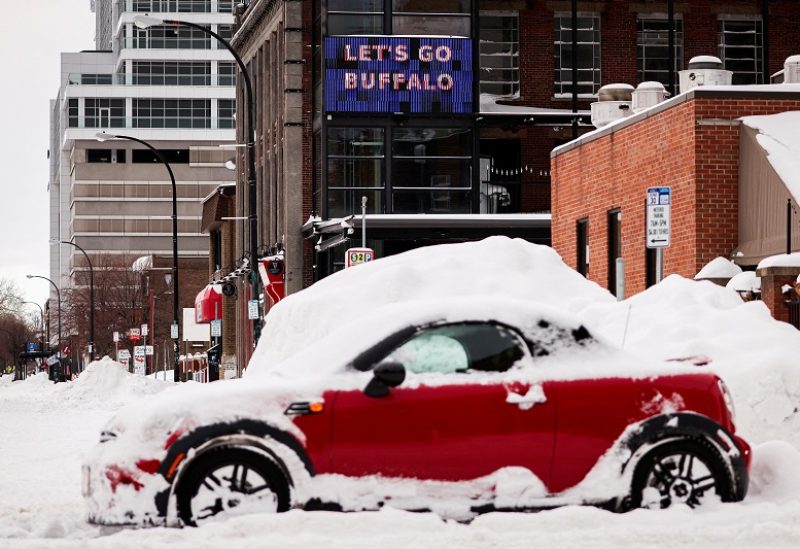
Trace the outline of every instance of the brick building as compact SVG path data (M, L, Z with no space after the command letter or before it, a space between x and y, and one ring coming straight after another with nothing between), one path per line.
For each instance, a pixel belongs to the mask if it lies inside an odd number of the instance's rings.
M763 84L797 46L798 3L785 0L673 1L437 0L340 0L288 2L251 0L240 9L232 43L240 53L254 84L257 180L257 250L251 250L248 226L238 222L233 265L226 265L211 278L244 272L238 279L237 360L244 365L252 348L252 324L243 313L250 296L247 258L283 253L286 291L294 292L343 267L345 249L361 242L361 197L367 196L367 244L380 257L424 245L478 239L497 233L550 244L551 198L550 151L592 129L588 109L603 83L659 80L674 92L677 72L696 54L719 54L737 84ZM250 214L244 148L239 151L235 219ZM247 109L240 73L236 120L246 121ZM246 142L246 126L241 122L237 128L239 143ZM434 86L418 81L427 74ZM453 79L438 80L443 70Z

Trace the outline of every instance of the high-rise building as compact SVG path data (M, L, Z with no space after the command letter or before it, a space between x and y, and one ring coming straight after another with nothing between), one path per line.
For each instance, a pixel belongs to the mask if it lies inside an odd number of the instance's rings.
M152 152L134 141L118 139L100 142L95 137L100 131L143 139L159 149L170 163L176 178L178 210L178 238L181 267L191 271L194 265L207 278L208 237L201 234L202 200L221 184L234 179L234 173L224 166L235 151L219 146L235 141L235 75L233 58L223 46L202 31L182 26L157 26L141 30L135 24L135 16L147 14L164 19L179 19L206 26L224 38L231 36L233 2L226 0L91 0L91 8L97 16L96 50L61 54L61 85L51 107L50 240L70 241L83 247L95 265L130 269L136 258L147 257L137 265L149 265L152 270L164 269L148 283L169 293L169 269L172 252L172 187L168 173ZM88 265L78 248L66 245L52 246L50 276L62 288L84 288L88 283ZM180 279L181 306L191 306L201 283L188 273ZM111 326L95 326L98 352L103 352L102 343L111 340ZM170 307L165 297L166 315L164 328L156 327L158 337L169 338Z

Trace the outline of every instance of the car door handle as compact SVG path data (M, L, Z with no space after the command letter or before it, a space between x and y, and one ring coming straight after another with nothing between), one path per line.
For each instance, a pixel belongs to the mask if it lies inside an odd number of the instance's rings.
M508 391L506 398L506 403L518 406L521 410L526 410L531 409L534 405L543 403L547 401L541 385L532 385L524 395L521 395L513 391Z

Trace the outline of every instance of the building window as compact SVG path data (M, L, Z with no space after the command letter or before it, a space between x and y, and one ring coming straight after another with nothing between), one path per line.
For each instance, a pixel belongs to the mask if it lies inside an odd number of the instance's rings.
M518 96L520 92L519 59L519 17L517 12L480 12L480 93L501 96Z
M163 99L133 98L133 128L211 128L210 100L200 99Z
M368 196L367 209L368 213L382 213L385 182L384 171L385 145L385 130L381 128L351 128L329 127L327 131L327 195L328 217L341 217L361 211L361 196Z
M588 228L588 219L582 219L577 222L576 229L576 270L585 277L588 277L589 267L589 251Z
M190 156L190 151L187 149L159 149L159 151L168 163L173 164L189 164ZM154 152L148 149L134 149L132 152L132 163L160 163L161 161Z
M608 230L608 289L612 294L617 295L617 272L616 267L617 259L622 257L621 232L621 210L615 209L608 212L607 216Z
M199 29L189 27L159 26L143 29L135 28L131 30L132 35L128 36L128 27L125 26L125 47L135 49L212 49L212 40L206 33Z
M112 149L87 149L86 153L86 157L87 163L112 163Z
M219 99L217 105L218 109L218 128L223 129L230 129L235 128L235 101L231 99Z
M80 74L80 84L85 85L112 85L112 74L87 74Z
M211 84L211 62L133 61L132 68L132 80L134 85L187 85L206 86Z
M669 83L669 22L666 16L652 16L640 17L637 21L637 58L639 82L650 81L659 81L666 87ZM673 20L675 24L674 41L674 65L672 69L675 73L683 69L683 27L682 20L677 17ZM673 81L678 82L677 74Z
M119 128L126 127L125 122L125 99L93 98L85 98L85 105L84 128Z
M392 0L392 33L398 35L428 35L461 36L467 37L471 36L471 0Z
M579 13L577 20L578 25L577 42L577 91L579 96L590 97L595 95L601 84L600 43L600 14L588 13ZM572 78L572 18L570 13L557 13L554 19L555 97L566 97L571 96L573 91Z
M328 0L327 35L352 35L375 34L384 34L384 0Z
M472 166L472 130L464 128L406 128L394 128L392 135L392 213L467 213L471 212Z
M221 37L227 41L231 40L233 36L233 25L219 24L218 27L217 34ZM223 48L222 44L217 44L219 48Z
M718 37L719 57L723 62L725 69L733 72L732 84L736 85L757 84L763 83L763 29L761 19L744 19L729 17L721 17L718 22Z
M235 85L236 79L236 65L232 62L218 62L218 86L231 86Z
M73 128L79 127L79 100L76 98L70 98L68 101L68 127Z

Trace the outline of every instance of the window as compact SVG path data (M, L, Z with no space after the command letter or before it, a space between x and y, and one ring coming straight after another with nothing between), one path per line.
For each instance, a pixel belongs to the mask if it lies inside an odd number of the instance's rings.
M145 29L133 28L131 36L127 36L128 29L126 25L125 30L126 36L125 47L137 49L212 49L212 40L206 33L199 29L181 26L156 26Z
M488 12L481 12L480 17L480 93L502 96L518 96L520 91L519 60L519 20L518 13Z
M742 19L730 17L721 17L718 22L718 37L719 57L723 62L725 69L733 72L733 81L733 85L759 84L763 83L763 38L762 21L758 19Z
M218 81L217 85L222 86L231 86L235 85L236 79L236 65L232 62L219 62L218 67Z
M341 217L354 213L361 213L361 196L368 196L367 213L383 213L384 167L385 148L384 141L385 132L383 128L350 128L328 127L328 136L327 178L328 186L328 217Z
M219 24L218 27L217 34L227 41L231 40L233 36L233 25L227 25ZM222 44L217 44L219 48L223 48Z
M576 261L577 259L576 270L585 277L587 277L589 268L589 252L588 229L588 219L582 219L577 222L576 233L577 238L576 247Z
M198 13L207 13L211 12L211 0L132 0L131 11L140 12L169 13L189 13L193 12ZM231 8L232 0L219 0L219 6L218 11L223 12L230 12Z
M615 209L608 212L607 218L608 226L608 289L612 294L617 295L616 259L622 257L621 236L621 210Z
M332 35L377 34L384 34L384 0L328 0L327 34Z
M80 75L80 83L83 85L108 85L112 84L112 74L91 74L87 73Z
M211 64L208 62L132 61L133 85L209 85L211 81Z
M466 128L406 128L395 128L392 135L392 167L393 213L470 213L471 207L472 131Z
M83 127L88 128L120 128L125 127L125 99L93 98L85 98L85 114L84 119L85 123Z
M506 372L525 356L524 345L519 337L509 329L495 324L473 323L464 323L437 327L422 331L393 351L384 361L400 362L411 372L419 374L428 373L465 373L471 371L496 372Z
M188 164L190 158L189 149L157 149L169 164ZM134 149L132 152L132 163L160 163L161 161L154 152L148 149Z
M79 127L79 100L76 98L70 98L68 101L68 127L73 128Z
M87 149L86 153L87 155L87 163L111 163L112 159L112 149Z
M588 13L579 13L577 20L578 25L577 40L577 91L580 96L588 97L595 95L601 84L600 43L600 18L598 14ZM572 18L570 13L557 13L554 19L555 93L556 98L569 96L573 93L572 72Z
M133 98L133 128L210 128L211 123L210 100L198 99L161 99Z
M223 129L235 128L235 101L231 99L219 99L217 104L218 116L218 128Z
M639 82L650 81L658 81L667 86L669 82L669 22L666 17L648 16L637 19L637 58ZM683 27L682 20L676 16L674 20L675 25L674 40L674 58L675 64L671 69L676 72L683 69ZM673 82L678 82L677 74Z
M422 35L471 36L471 0L392 0L392 33L398 35Z

